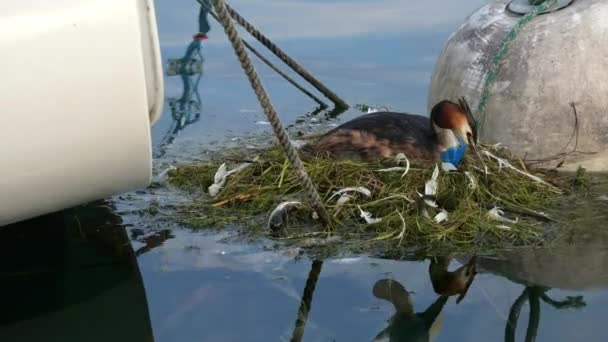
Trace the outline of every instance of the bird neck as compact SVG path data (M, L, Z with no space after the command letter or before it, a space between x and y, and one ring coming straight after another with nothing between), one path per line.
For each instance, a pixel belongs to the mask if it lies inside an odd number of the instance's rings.
M448 129L443 129L436 126L433 127L437 137L438 146L440 157L441 162L445 163L449 163L457 167L461 162L464 156L466 150L467 144L450 130Z
M451 130L447 129L443 129L435 126L435 130L437 137L439 147L441 152L451 148L456 148L466 144L454 134Z

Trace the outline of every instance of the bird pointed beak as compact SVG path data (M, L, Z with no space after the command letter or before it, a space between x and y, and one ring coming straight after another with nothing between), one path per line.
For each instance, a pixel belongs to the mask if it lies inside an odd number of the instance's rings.
M477 145L472 136L469 136L468 139L468 144L471 149L474 153L477 158L483 167L484 165L481 155L478 148L477 149Z
M452 130L452 131L457 137L460 141L462 143L466 142L468 146L473 152L476 157L483 167L484 166L486 165L483 163L481 155L477 147L477 145L475 137L471 134L464 133L466 132L462 130Z

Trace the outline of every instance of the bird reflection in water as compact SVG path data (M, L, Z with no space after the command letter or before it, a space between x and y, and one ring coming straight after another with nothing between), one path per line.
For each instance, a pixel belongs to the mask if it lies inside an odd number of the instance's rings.
M463 300L476 274L476 258L474 257L465 265L451 272L448 269L452 257L440 257L432 259L429 268L429 273L434 291L440 296L425 311L415 312L410 294L402 284L392 279L382 279L376 282L373 288L373 293L375 297L386 300L393 304L395 313L389 321L389 325L375 337L374 341L378 342L383 341L414 341L418 342L435 340L441 325L440 315L445 305L451 296L459 295L457 303Z
M429 275L435 292L439 295L452 296L459 295L455 303L460 303L464 298L477 273L476 266L477 259L475 255L464 265L453 271L448 270L452 257L432 257L429 267Z

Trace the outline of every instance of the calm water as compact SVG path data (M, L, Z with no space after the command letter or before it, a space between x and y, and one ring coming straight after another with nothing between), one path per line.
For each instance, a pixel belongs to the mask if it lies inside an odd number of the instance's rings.
M605 319L608 309L608 233L600 220L584 219L606 211L606 203L598 200L593 208L581 208L579 231L558 249L506 251L495 256L478 257L478 273L462 303L453 297L423 324L413 314L427 311L438 300L429 275L429 261L390 260L357 256L313 262L297 256L298 250L274 252L270 243L245 244L233 239L230 231L222 235L195 233L172 222L172 207L185 198L164 186L161 182L143 190L0 229L1 285L0 341L289 341L371 341L383 331L396 310L390 302L374 297L373 286L382 279L394 279L408 291L412 314L400 311L391 327L404 331L400 341L412 341L415 335L426 332L436 341L522 341L526 340L549 341L608 341ZM363 103L424 114L427 89L435 60L448 36L468 14L487 1L313 0L232 0L232 5L350 104ZM169 99L182 97L183 83L181 76L166 76L166 100L163 118L153 129L156 175L175 162L204 158L205 151L229 144L256 144L269 130L265 118L219 26L211 20L210 39L203 43L204 73L196 89L201 101L200 116L182 117L182 129L176 130ZM182 57L197 27L198 8L194 0L157 0L163 60ZM290 125L316 108L315 104L257 61L256 66L285 125ZM310 119L299 125L302 130L321 124ZM352 109L338 118L342 121L357 113ZM452 260L451 270L467 260ZM509 315L519 318L508 325Z

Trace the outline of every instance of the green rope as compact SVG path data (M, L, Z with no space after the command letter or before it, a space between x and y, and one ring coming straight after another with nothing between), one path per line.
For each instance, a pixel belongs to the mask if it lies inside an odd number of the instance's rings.
M229 14L224 0L214 0L214 4L217 15L230 41L244 71L248 78L262 108L271 124L273 130L281 147L284 151L299 181L310 204L316 211L321 221L329 228L331 221L316 188L309 177L296 149L290 140L282 124L280 119L269 98L246 51L243 43L239 37L235 26Z
M523 16L505 37L498 51L492 61L484 82L482 93L477 111L477 127L479 131L485 122L487 102L491 96L489 90L496 80L500 65L507 54L509 45L517 36L526 24L533 20L537 16L552 6L558 3L558 0L547 0L539 5L534 7L530 12Z

